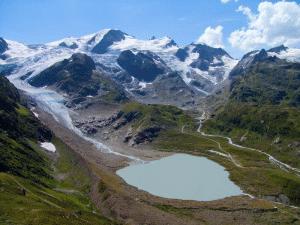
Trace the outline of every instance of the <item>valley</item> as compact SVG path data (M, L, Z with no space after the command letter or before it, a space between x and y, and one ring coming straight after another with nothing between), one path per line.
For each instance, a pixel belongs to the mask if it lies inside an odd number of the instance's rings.
M78 38L69 38L41 45L29 46L16 42L2 39L8 45L1 54L0 67L2 91L0 97L1 127L1 175L0 224L138 224L296 224L300 222L299 115L300 68L296 56L291 59L289 53L297 50L282 47L248 53L239 61L231 57L224 49L193 43L181 48L170 38L140 40L119 30L108 29ZM40 147L44 142L53 144L57 151L50 152ZM22 221L28 210L32 216Z

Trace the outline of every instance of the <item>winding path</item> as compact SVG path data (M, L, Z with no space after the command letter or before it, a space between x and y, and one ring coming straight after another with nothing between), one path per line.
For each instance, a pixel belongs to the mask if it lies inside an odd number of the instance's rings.
M280 161L271 155L261 150L253 148L247 147L240 145L234 143L230 137L219 135L206 134L205 132L201 131L202 125L203 122L207 119L205 111L203 111L202 115L198 118L199 120L199 126L197 130L200 134L206 137L215 137L224 138L228 140L228 144L229 144L232 146L243 149L247 149L249 150L258 152L268 157L269 161L274 164L276 165L283 170L288 170L294 172L299 176L300 176L300 169L293 167L287 164ZM219 148L221 147L220 144L219 142L212 140L215 142L219 144ZM231 156L232 162L234 160ZM237 165L236 163L233 164ZM221 150L223 148L219 149Z

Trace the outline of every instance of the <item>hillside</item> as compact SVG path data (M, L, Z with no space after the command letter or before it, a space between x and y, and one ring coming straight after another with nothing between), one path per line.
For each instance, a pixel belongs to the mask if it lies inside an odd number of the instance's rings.
M39 122L39 121L29 109L25 107L25 103L21 99L19 92L5 77L0 77L0 160L0 224L91 224L115 224L93 210L95 210L88 197L89 176L87 172L84 168L84 164L80 165L81 160L79 156L75 155L65 144L52 135L51 131ZM46 152L39 144L41 142L49 142L51 141L55 144L57 152L53 153ZM59 174L63 175L63 178L57 179Z
M205 126L206 130L210 132L216 132L230 135L239 143L259 148L274 155L289 164L299 167L299 152L300 148L299 144L300 130L299 103L300 79L299 75L300 69L300 64L296 63L289 63L283 60L276 58L269 58L251 66L246 74L233 78L228 102L217 113L216 117L208 121Z

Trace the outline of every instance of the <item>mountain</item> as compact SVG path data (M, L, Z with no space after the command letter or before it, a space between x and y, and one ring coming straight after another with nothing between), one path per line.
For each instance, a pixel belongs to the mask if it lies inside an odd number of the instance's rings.
M51 87L60 92L67 94L69 101L68 105L75 103L78 105L79 103L83 104L86 100L90 102L90 98L97 97L103 100L108 100L111 102L116 102L125 101L128 99L125 92L111 78L104 75L100 72L96 70L95 64L92 58L85 54L81 53L75 53L69 58L56 63L35 76L28 79L28 83L36 87L45 87L43 86Z
M199 69L202 73L206 72L211 81L215 84L220 83L227 78L230 71L237 62L222 48L215 48L208 46L204 44L192 44L182 48L178 49L175 55L180 61L185 62L187 61L191 67L195 69Z
M300 75L300 63L289 61L285 59L281 59L272 53L280 54L289 50L284 47L279 47L267 51L263 50L247 53L232 71L230 75L230 86L228 92L228 98L224 102L223 92L216 94L215 98L223 99L217 110L213 113L212 118L207 121L204 125L204 130L209 133L221 134L232 137L234 142L241 145L261 150L284 162L299 169L300 163L299 159L300 145L299 139L300 135ZM281 187L279 191L285 195L289 200L295 204L300 203L300 195L296 190L300 188L300 183L297 179L291 178L286 178L286 175L273 175L265 179L270 183L274 182Z
M8 45L4 39L0 37L0 54L1 54L7 50L8 50Z
M291 62L300 62L300 49L290 48L287 47L283 45L278 46L267 50L264 49L252 51L244 55L240 61L238 63L231 71L229 77L231 78L237 75L243 74L247 71L249 67L255 63L262 61L268 58L269 60L272 56L274 60L278 59L282 59Z
M275 47L268 50L268 52L272 53L276 53L279 54L281 52L289 50L287 49L289 48L283 45L281 45L276 47Z
M184 89L188 89L187 92L193 92L195 97L201 98L210 93L226 79L230 71L237 62L237 60L233 59L223 49L210 47L206 45L196 44L192 44L182 48L178 47L174 40L168 37L149 39L151 40L140 40L119 30L110 29L106 29L95 33L77 38L71 37L41 45L25 45L17 42L6 40L8 48L5 53L6 59L1 61L0 68L1 74L6 75L12 74L32 83L33 78L56 63L69 58L74 54L81 53L89 56L95 63L95 70L99 71L107 77L111 77L129 93L133 98L140 99L140 92L144 93L143 102L153 102L155 98L157 104L173 96L167 96L163 99L158 98L162 95L159 89L144 92L145 84L150 90L152 83L171 73L176 73L185 85ZM183 85L177 86L177 82L173 84L169 83L168 85L176 90L180 89ZM183 101L176 104L180 106L189 104ZM180 51L187 56L183 58L180 56ZM154 95L159 97L153 98Z
M299 161L300 120L299 115L299 82L300 66L297 62L298 50L281 46L268 50L254 51L245 55L239 62L231 57L224 49L195 43L180 47L169 37L140 40L119 30L106 29L96 33L77 38L71 37L45 44L27 45L8 40L4 58L0 60L0 139L1 143L0 176L0 223L15 224L117 224L100 214L126 224L219 224L225 221L231 224L245 224L294 223L298 221L297 210L287 205L300 205L300 183L298 175ZM131 163L138 163L163 157L172 153L182 153L205 157L222 165L228 173L228 177L246 194L208 202L198 202L159 198L129 185L116 174L117 170ZM198 122L199 114L206 100L208 109L217 104L217 110L212 112L209 120ZM42 147L45 143L55 147L55 152L49 152ZM231 136L234 142L249 147L244 147L231 143L231 139L219 135ZM44 122L52 131L42 124L38 119ZM8 79L20 90L15 89Z
M32 103L27 97L22 95L7 78L0 76L0 160L0 223L3 224L66 224L115 224L115 223L95 212L88 197L86 186L90 185L87 177L90 176L85 171L85 166L79 156L75 155L67 146L56 138L50 130L38 120L37 115L32 112L27 106L33 107ZM56 150L55 152L49 152L41 147L42 143L46 145L53 145ZM68 193L68 188L74 191ZM57 179L63 175L65 177Z
M299 125L300 120L299 115L299 103L300 79L299 75L300 69L300 64L280 59L275 56L266 56L266 51L262 50L256 54L255 58L242 73L235 73L231 80L229 95L228 101L220 108L215 118L210 121L207 126L215 129L219 132L234 135L238 141L247 132L245 143L257 147L263 142L265 147L274 154L294 165L299 167L299 161L296 156L299 149L298 142L298 138L300 134ZM241 61L249 56L248 53Z
M126 34L119 30L109 30L103 37L93 48L91 51L91 52L99 54L103 54L107 52L109 47L115 43L121 41L125 39L125 36Z
M154 81L156 77L160 74L164 74L165 73L167 68L165 64L166 63L162 61L160 57L151 52L139 52L135 54L130 50L129 50L122 51L117 60L118 64L129 74L137 79L141 81L150 82Z

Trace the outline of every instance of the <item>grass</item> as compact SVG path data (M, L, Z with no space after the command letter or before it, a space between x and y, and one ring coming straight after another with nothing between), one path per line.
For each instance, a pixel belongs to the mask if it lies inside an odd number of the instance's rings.
M270 196L275 196L282 194L288 196L292 204L300 205L300 179L297 175L284 171L270 163L267 157L261 153L245 149L242 149L229 145L226 139L215 137L205 137L197 133L189 131L187 133L183 133L173 131L163 133L151 144L158 150L173 152L179 152L203 156L213 160L224 166L230 173L230 179L242 188L245 192L259 197ZM207 150L213 150L228 154L229 153L242 167L237 167L232 161L227 158L211 153Z
M17 110L18 114L24 117L26 117L30 115L30 111L25 107L19 104Z
M0 162L0 171L6 172L29 179L37 183L48 185L51 183L51 178L50 173L49 162L42 152L35 147L30 141L26 139L22 139L17 141L7 136L4 132L0 132L0 142L1 146L0 151L1 155Z
M53 163L55 170L50 174L55 177L60 175L60 180L51 180L47 183L52 186L46 186L35 183L29 179L23 178L7 173L0 173L0 224L11 224L24 225L30 224L34 225L47 224L57 224L61 225L66 224L116 224L116 223L102 216L95 208L91 202L88 195L90 182L88 172L85 168L79 156L75 155L65 144L58 139L54 137L53 142L56 146L60 157ZM44 153L39 149L41 156ZM24 196L23 189L27 190Z
M62 142L58 138L54 138L52 141L59 150L59 156L58 160L54 164L54 166L56 173L63 177L59 184L59 188L75 188L85 193L89 192L90 183L89 172L86 166L84 161L70 149Z
M14 224L21 225L34 224L38 225L43 224L55 224L59 225L68 224L113 224L112 222L97 214L88 209L88 206L82 204L76 195L66 194L53 191L53 190L36 186L27 180L4 173L0 173L0 202L2 206L0 208L0 224ZM23 187L27 188L25 197L22 192Z
M181 130L182 126L186 125L186 129L190 129L195 126L194 120L189 116L188 116L181 110L176 107L172 106L164 105L146 105L135 102L131 102L123 105L122 111L126 114L133 112L139 112L140 115L135 122L133 127L136 129L141 129L156 126L162 127L164 129L173 130L171 129Z
M281 205L277 207L279 210L271 210L275 208L273 205L265 201L252 201L243 208L248 210L249 216L254 218L253 220L253 224L269 225L280 224L299 224L299 213L295 209L291 209ZM202 212L205 216L208 213L212 214L215 212L217 215L228 210L227 213L232 212L230 219L236 217L238 212L233 208L225 206L215 207L216 208L211 207L207 208L207 206L199 207L198 209L194 207L195 208L176 207L171 205L161 204L155 204L154 206L159 209L168 213L173 214L180 218L187 219L191 219L199 221L199 224L210 224L202 217L197 215ZM224 220L222 224L233 224L235 223ZM205 212L208 208L210 212ZM247 217L243 219L247 219Z

